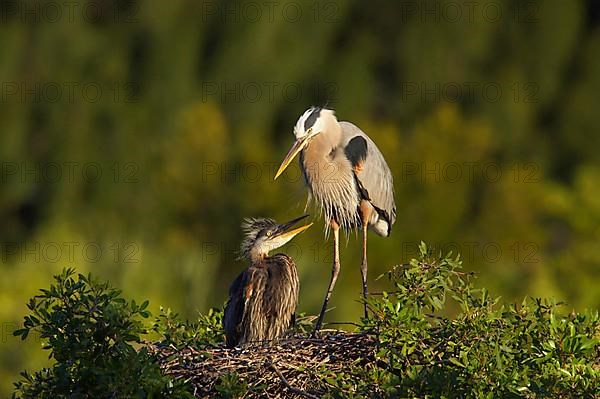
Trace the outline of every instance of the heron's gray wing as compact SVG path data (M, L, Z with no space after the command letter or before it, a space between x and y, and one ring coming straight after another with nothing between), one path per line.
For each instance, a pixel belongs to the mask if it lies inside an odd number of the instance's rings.
M232 284L229 290L229 298L224 311L223 321L223 325L226 337L226 343L228 347L234 347L240 341L240 328L244 313L245 302L243 296L243 288L245 285L247 270L238 275Z
M377 211L388 223L388 235L392 225L395 221L396 215L396 209L394 197L393 178L390 170L382 154L374 142L363 131L353 124L349 122L340 122L343 137L342 142L346 155L355 168L358 167L359 172L356 175L363 198L368 199Z
M359 135L352 138L346 145L344 149L345 154L352 166L354 171L362 169L367 158L368 144L365 138ZM360 193L361 199L371 200L367 189L363 185L355 172L356 185Z

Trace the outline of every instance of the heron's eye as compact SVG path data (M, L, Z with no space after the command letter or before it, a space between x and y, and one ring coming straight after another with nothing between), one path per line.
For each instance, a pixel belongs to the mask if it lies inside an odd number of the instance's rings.
M266 232L266 236L269 237L273 236L272 235L272 233L270 230Z

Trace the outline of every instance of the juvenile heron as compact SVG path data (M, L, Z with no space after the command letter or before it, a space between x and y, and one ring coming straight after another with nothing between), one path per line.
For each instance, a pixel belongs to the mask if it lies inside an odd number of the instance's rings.
M241 246L240 257L250 261L250 267L242 272L234 281L229 290L229 299L225 309L223 323L226 336L226 346L232 347L252 341L272 340L282 336L293 321L298 299L299 283L295 262L288 256L281 253L269 256L269 252L282 246L298 234L310 227L312 223L295 229L291 229L296 223L308 216L307 214L282 225L271 219L246 219L242 226L246 234Z
M360 226L362 230L362 255L361 270L363 290L363 298L366 300L368 294L367 281L367 229L371 228L377 235L388 237L396 217L392 174L382 154L372 140L361 129L349 122L338 122L333 110L313 106L301 115L294 128L295 142L284 159L276 175L275 179L284 171L297 154L300 154L300 166L310 193L324 214L326 222L333 232L334 246L333 265L331 279L316 326L316 331L321 328L325 311L336 282L340 268L339 253L339 229L353 229ZM367 318L366 301L364 305L364 314Z

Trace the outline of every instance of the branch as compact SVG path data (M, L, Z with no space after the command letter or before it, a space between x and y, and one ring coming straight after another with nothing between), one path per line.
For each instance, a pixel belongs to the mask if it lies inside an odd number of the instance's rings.
M281 381L286 387L288 389L292 392L298 395L300 395L310 399L319 399L319 397L302 390L294 387L289 384L289 383L280 371L275 365L273 362L270 362L270 366L276 373L279 377Z

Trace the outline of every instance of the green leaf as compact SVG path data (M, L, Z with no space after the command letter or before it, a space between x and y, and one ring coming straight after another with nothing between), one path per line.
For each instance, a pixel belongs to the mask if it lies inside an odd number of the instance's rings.
M456 358L452 357L448 360L453 364L463 368L465 368L467 367Z

